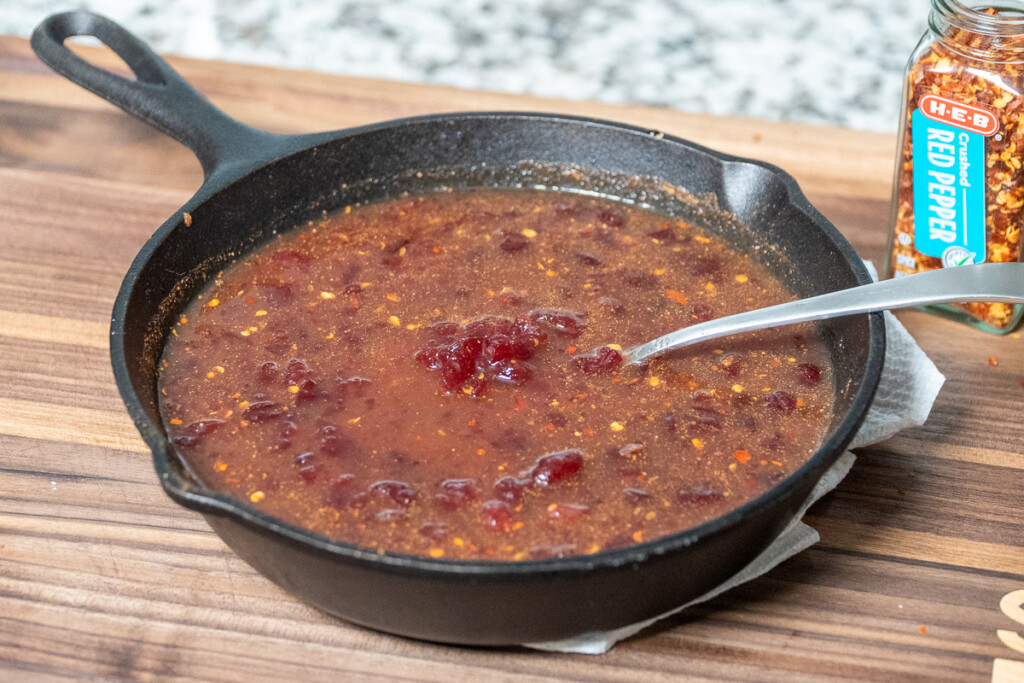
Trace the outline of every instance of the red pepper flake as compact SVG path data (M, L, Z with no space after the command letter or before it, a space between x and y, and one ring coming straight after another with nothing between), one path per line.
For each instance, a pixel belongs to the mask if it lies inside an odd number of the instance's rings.
M926 627L923 625L920 626L920 632L923 634L927 634Z
M666 289L665 294L666 298L681 305L686 305L688 301L687 297L679 291L672 289Z
M571 354L571 353L575 353L577 351L577 347L575 346L570 346L568 347L567 348L567 352Z
M555 431L556 427L555 426L552 422L549 422L544 425L544 429L545 429L549 431Z
M997 358L993 357L988 358L988 363L992 366L997 366L998 362Z
M751 457L750 452L740 449L742 450L736 450L734 454L734 458L739 462L744 464L750 461Z
M245 301L247 304L251 304L255 303L255 298L251 296L247 296L249 297L246 297Z
M526 409L526 403L521 396L517 395L514 398L514 404L515 410L520 411Z

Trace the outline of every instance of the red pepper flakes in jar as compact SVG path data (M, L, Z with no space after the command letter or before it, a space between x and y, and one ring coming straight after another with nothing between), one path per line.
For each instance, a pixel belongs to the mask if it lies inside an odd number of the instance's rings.
M1001 3L998 10L986 5L968 5L956 0L933 0L928 29L908 62L901 119L903 126L896 165L890 239L886 255L886 272L893 278L943 267L956 267L985 262L1019 261L1021 257L1020 231L1024 210L1024 120L1024 2ZM978 303L933 306L926 309L992 332L1004 333L1013 329L1024 313L1020 304Z

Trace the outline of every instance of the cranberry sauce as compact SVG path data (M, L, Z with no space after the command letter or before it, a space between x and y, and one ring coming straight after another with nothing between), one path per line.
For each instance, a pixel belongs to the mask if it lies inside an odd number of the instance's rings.
M392 552L458 559L521 560L584 554L650 540L710 520L768 490L808 459L821 440L832 410L832 375L823 344L809 324L725 339L643 367L623 365L620 349L697 322L789 300L793 296L760 265L689 223L604 199L555 192L467 190L351 208L273 240L224 271L187 307L169 336L160 375L161 411L173 443L205 483L282 519L337 540Z

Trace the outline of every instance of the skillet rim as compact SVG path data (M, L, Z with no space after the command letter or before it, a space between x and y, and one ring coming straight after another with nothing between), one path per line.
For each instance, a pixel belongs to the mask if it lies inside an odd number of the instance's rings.
M122 340L126 313L143 270L163 242L181 225L184 212L192 211L219 193L282 159L305 153L318 146L362 134L370 134L409 125L477 120L540 120L548 122L608 128L645 137L661 135L658 141L677 145L714 158L722 164L758 166L783 183L789 204L809 218L852 270L859 285L873 281L859 256L839 230L810 204L794 178L778 166L763 161L722 153L676 136L633 125L587 117L538 112L486 111L445 113L402 118L323 133L277 137L280 142L269 154L256 152L229 165L215 167L195 194L157 229L137 253L119 288L112 312L110 335L111 364L119 392L133 422L151 451L154 466L165 492L180 505L200 512L229 518L262 533L273 533L287 541L332 557L335 561L370 562L378 568L437 576L471 576L480 578L577 573L641 563L650 558L675 553L742 523L775 500L802 486L809 477L819 476L839 458L864 420L881 378L886 342L884 318L881 312L867 314L869 345L863 381L857 388L843 419L807 461L777 485L739 507L695 527L624 548L571 557L516 561L454 560L393 553L378 554L375 549L337 541L279 519L226 494L210 490L204 484L187 480L172 465L171 447L164 431L149 418L132 384Z

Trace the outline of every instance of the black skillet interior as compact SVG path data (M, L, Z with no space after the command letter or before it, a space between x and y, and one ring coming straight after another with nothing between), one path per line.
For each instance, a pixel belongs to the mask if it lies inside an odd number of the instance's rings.
M48 17L33 34L32 45L41 59L62 74L188 145L198 155L207 178L203 186L143 247L124 280L112 315L111 350L116 381L131 415L151 450L164 489L177 501L204 514L208 522L239 555L281 586L316 606L360 624L403 635L455 643L506 644L552 640L622 626L660 614L709 590L753 559L792 518L819 478L841 453L863 419L878 382L885 346L881 314L836 320L822 327L835 364L836 408L830 433L813 459L775 489L735 511L695 529L630 548L583 557L520 563L472 563L379 554L326 539L283 523L195 481L168 444L155 403L156 369L170 322L213 272L277 232L339 206L455 186L540 186L602 193L699 221L728 241L752 251L802 297L864 283L870 278L852 248L806 200L791 177L769 164L725 156L676 138L610 122L534 114L485 113L432 116L308 136L278 136L248 128L219 112L134 36L108 20L84 11ZM87 64L62 45L74 35L94 35L120 55L137 75L134 82Z

